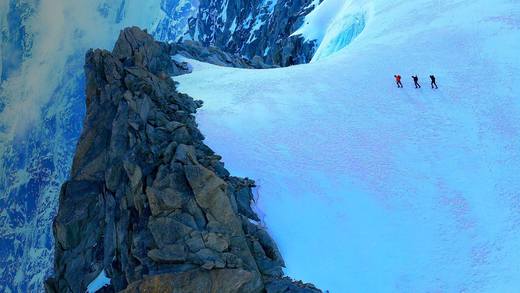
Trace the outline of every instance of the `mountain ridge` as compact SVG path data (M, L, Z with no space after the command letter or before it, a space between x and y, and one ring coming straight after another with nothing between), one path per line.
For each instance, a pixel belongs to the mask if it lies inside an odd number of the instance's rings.
M274 241L258 222L258 218L251 208L253 181L247 178L232 177L225 168L220 157L202 142L204 138L198 129L193 115L203 103L176 91L174 81L169 77L176 72L167 44L154 41L150 35L135 26L122 31L113 51L92 50L87 53L85 68L87 78L86 95L87 113L82 134L77 147L70 179L62 185L58 212L53 225L55 241L55 275L46 281L46 292L84 292L100 274L106 273L111 281L103 290L109 292L322 292L312 285L293 281L283 275L284 261Z

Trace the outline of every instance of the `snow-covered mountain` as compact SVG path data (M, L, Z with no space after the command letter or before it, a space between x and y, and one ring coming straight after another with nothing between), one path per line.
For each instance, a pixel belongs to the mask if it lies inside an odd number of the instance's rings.
M520 287L520 174L520 57L520 5L515 1L502 0L440 1L423 0L405 1L359 1L325 0L306 20L299 33L322 40L312 63L277 69L251 70L219 67L192 61L194 73L173 78L180 83L180 90L206 101L197 118L209 145L225 158L227 168L235 174L251 176L257 180L259 196L258 204L287 264L287 273L296 278L312 279L318 287L335 292L517 292ZM404 89L397 89L393 79L394 74L403 75ZM414 89L411 74L419 74L422 89ZM437 75L438 91L430 87L429 74Z
M121 28L132 24L147 28L162 40L192 39L252 58L256 55L281 66L313 60L310 64L272 70L244 70L216 67L194 62L195 73L181 77L181 89L207 102L198 118L209 145L225 157L227 166L234 174L251 176L260 182L260 207L286 259L289 274L298 278L314 280L319 287L338 292L350 291L359 292L513 292L519 286L518 191L518 131L519 61L514 54L520 50L520 5L514 1L425 0L409 1L358 0L270 1L171 0L155 1L119 0L72 1L60 0L0 0L0 292L39 292L52 263L51 222L55 212L60 185L67 177L84 114L84 52L90 47L110 48ZM420 91L410 88L410 74L419 74L424 87ZM430 91L426 77L432 73L438 75L439 91ZM393 74L404 75L406 89L393 89Z
M158 23L157 24L153 31L156 38L165 41L175 41L181 39L189 29L189 22L192 17L195 17L198 12L199 0L161 0L161 11Z
M68 176L71 160L80 131L84 113L84 84L83 63L86 50L93 47L110 49L121 28L132 25L148 28L160 40L192 39L189 32L196 31L201 40L210 40L209 35L221 35L235 33L237 40L232 42L241 48L240 34L259 29L259 26L239 28L235 30L204 32L211 24L211 19L207 19L194 30L189 28L199 14L199 1L173 0L151 1L121 0L72 1L58 0L0 0L0 9L0 209L0 292L37 292L41 290L42 282L52 265L52 250L51 223L55 212L60 185ZM260 17L265 20L269 16L263 9L264 3L245 1L239 12L228 3L219 3L219 8L212 8L212 13L221 15L223 10L241 14L253 21ZM297 2L291 6L291 13L299 13L305 3ZM210 1L200 1L200 7L213 7ZM290 15L277 17L283 24ZM224 26L229 28L232 20L224 21ZM262 27L264 39L268 36ZM255 56L243 51L249 57ZM289 29L286 34L294 32Z
M265 63L285 66L310 62L313 55L316 43L314 39L305 39L298 35L291 36L298 28L302 26L304 17L318 5L319 1L303 0L241 0L237 1L221 0L200 0L197 14L189 18L189 28L183 37L198 41L205 45L215 46L231 53L236 53L251 58L262 58Z

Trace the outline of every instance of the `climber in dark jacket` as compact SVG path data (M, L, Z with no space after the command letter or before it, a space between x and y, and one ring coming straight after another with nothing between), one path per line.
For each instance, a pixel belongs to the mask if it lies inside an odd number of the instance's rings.
M431 83L432 90L435 86L435 89L438 89L438 87L436 83L436 79L434 75L430 75Z
M420 84L418 82L418 76L416 75L414 76L412 76L415 86L415 88L421 88Z

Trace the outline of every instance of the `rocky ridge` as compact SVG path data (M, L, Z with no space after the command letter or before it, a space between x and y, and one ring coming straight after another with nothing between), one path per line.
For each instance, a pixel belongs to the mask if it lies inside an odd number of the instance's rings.
M301 36L292 34L303 24L305 16L318 6L321 1L314 0L240 0L236 1L218 0L200 0L196 6L187 22L186 32L179 37L183 39L188 39L200 42L204 46L215 46L227 52L244 56L250 59L261 59L263 63L284 67L296 64L308 63L312 58L317 48L316 40L306 40ZM161 37L163 31L171 31L160 25L158 33ZM189 5L184 2L180 2L184 5Z
M55 241L55 275L47 280L45 286L47 292L84 292L91 281L104 271L111 280L110 284L101 290L108 292L321 292L312 285L294 281L283 275L283 259L274 241L258 223L258 217L251 208L253 180L231 176L224 166L219 156L203 143L204 138L198 129L193 115L203 103L176 91L171 75L179 74L178 63L172 62L169 45L155 41L146 32L134 27L122 31L113 51L91 50L86 55L86 96L87 112L82 133L74 159L70 179L62 185L58 212L53 225Z
M259 69L274 68L279 66L264 63L262 58L258 56L250 60L246 57L226 52L216 47L211 46L207 47L198 42L187 40L169 44L169 49L170 55L180 55L187 58L222 66L255 69ZM181 65L180 68L186 67L186 65Z

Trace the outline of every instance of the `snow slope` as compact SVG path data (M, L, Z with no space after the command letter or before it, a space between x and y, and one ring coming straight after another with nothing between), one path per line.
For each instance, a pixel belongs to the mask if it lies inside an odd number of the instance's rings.
M234 174L255 178L259 184L258 208L265 213L265 220L285 256L288 275L316 283L321 288L338 292L517 292L520 287L520 87L520 59L516 55L520 50L520 6L516 1L502 0L443 1L431 0L397 1L373 0L369 1L346 1L354 5L365 2L366 25L361 33L341 51L338 46L351 24L344 22L343 29L330 29L335 37L324 34L320 49L330 52L310 64L270 70L248 70L218 67L193 61L194 73L173 78L180 83L180 90L206 102L197 117L208 144L224 157L228 169ZM427 80L430 73L436 74L440 89L432 91ZM405 88L397 89L392 81L395 73L403 75ZM420 76L424 88L416 90L411 83L412 73ZM337 8L334 18L339 19L350 10ZM302 30L316 30L320 28L310 21Z

